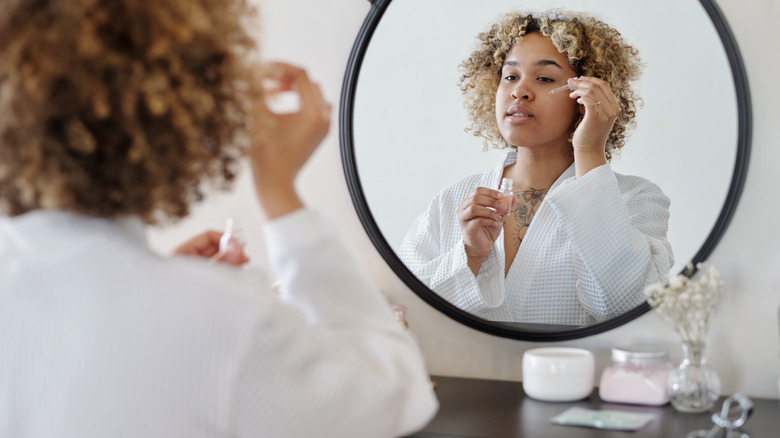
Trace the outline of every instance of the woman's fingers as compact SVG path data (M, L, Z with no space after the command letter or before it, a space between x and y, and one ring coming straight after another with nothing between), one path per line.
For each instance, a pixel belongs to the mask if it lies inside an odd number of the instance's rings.
M263 69L265 90L267 94L272 94L287 91L293 91L297 92L300 103L300 112L305 112L309 115L318 112L326 118L330 119L330 110L331 106L324 98L319 84L312 82L304 69L289 64L277 62L269 62L264 65ZM329 111L323 111L324 108Z
M210 257L217 253L219 249L219 242L222 235L222 232L214 230L208 230L191 238L177 247L173 252L176 254L191 255L207 257Z
M249 262L249 257L244 253L243 248L237 247L228 247L225 251L219 252L213 256L212 256L211 260L217 262L229 264L235 266L241 266Z
M275 113L263 102L257 102L257 129L250 154L256 190L262 207L266 215L270 219L280 216L301 207L302 203L295 191L294 182L300 170L329 131L331 107L324 99L319 86L311 80L304 69L284 63L265 63L263 69L264 79L269 79L271 90L288 90L296 93L299 106L294 112Z
M509 206L500 202L504 195L496 190L481 187L474 190L457 208L457 215L461 230L469 267L474 275L478 273L482 262L501 233L506 215L509 211Z
M593 98L593 102L601 102L600 104L608 102L617 105L617 101L609 85L606 81L594 77L580 76L582 77L569 79L569 84L576 88L575 90L571 92L570 96L587 96Z
M576 88L569 96L576 99L581 106L581 111L584 115L574 132L571 139L574 152L575 166L575 176L580 177L595 168L606 163L606 144L615 122L620 111L620 107L608 83L598 78L584 76L571 81Z
M588 129L611 130L612 126L620 111L619 105L607 82L596 78L584 77L569 80L573 82L576 89L570 93L570 97L577 99L577 102L582 105L585 110L583 122Z
M510 206L502 202L504 196L501 192L483 187L479 187L468 196L460 205L458 211L464 211L467 209L475 215L484 217L491 216L498 212L499 220L503 220L503 215L509 214Z
M220 253L220 242L223 232L214 230L208 230L191 238L174 249L174 254L201 257L236 266L240 266L251 261L242 248L230 248L226 251Z
M499 201L504 195L495 190L484 188L478 188L469 195L458 207L457 214L461 228L467 256L473 259L480 259L486 255L501 232L506 215L508 211L502 213L495 209L502 207ZM509 209L505 205L503 209Z
M470 221L466 224L466 228L471 231L476 231L480 230L484 228L493 230L497 233L500 233L503 225L501 221L497 221L490 218L479 217L474 219ZM494 241L497 234L492 239Z
M472 204L467 206L466 206L460 211L459 218L462 222L465 222L480 218L490 219L496 222L502 222L505 216L489 208L482 206Z

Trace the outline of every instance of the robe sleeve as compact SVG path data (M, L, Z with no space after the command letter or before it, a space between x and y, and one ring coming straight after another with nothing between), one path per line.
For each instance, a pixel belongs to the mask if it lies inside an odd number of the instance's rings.
M266 239L271 263L281 283L281 299L267 299L246 337L243 357L236 371L233 402L231 410L236 437L336 437L403 436L422 428L436 412L438 405L421 353L412 336L393 319L390 307L376 287L357 267L357 263L334 236L335 232L315 212L300 210L267 224Z
M670 201L655 184L638 177L627 177L621 188L609 164L596 168L579 179L569 178L547 196L546 200L551 206L562 228L574 247L573 263L576 275L576 290L579 301L589 314L600 320L612 318L633 308L645 301L643 292L646 285L663 280L668 275L674 260L667 236Z
M456 219L454 202L449 202L437 196L422 215L417 218L404 238L399 253L400 258L415 275L441 297L462 310L481 316L504 303L504 259L499 257L495 245L490 250L476 278L468 266L462 234Z

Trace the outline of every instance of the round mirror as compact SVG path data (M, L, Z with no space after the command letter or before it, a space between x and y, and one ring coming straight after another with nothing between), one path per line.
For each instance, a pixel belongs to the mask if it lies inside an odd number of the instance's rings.
M474 328L500 336L526 340L551 341L585 337L623 324L650 310L646 302L616 317L589 325L537 324L485 320L461 309L439 296L405 266L396 254L405 234L439 191L463 177L487 170L503 157L504 151L483 151L483 141L464 131L469 124L459 86L459 64L476 48L476 36L505 13L519 10L516 2L493 0L480 2L443 0L376 0L373 4L354 46L345 78L341 103L340 130L343 163L353 201L368 236L395 273L423 300L456 320ZM637 48L644 64L644 72L635 87L644 102L637 112L636 126L610 164L617 173L640 176L658 185L670 200L668 238L676 258L672 271L681 271L688 262L701 262L711 253L726 228L736 206L747 169L750 138L750 106L746 78L737 47L719 10L710 0L668 0L632 3L630 7L620 0L530 0L523 3L523 11L547 10L553 7L590 13L618 30L629 44Z

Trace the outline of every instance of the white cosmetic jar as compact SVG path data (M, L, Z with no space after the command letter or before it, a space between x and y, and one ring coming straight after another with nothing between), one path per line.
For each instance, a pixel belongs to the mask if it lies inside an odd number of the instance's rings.
M522 361L522 383L525 393L532 398L544 401L563 402L580 400L589 396L593 392L595 375L595 363L593 354L587 350L578 348L556 347L530 349L525 352Z

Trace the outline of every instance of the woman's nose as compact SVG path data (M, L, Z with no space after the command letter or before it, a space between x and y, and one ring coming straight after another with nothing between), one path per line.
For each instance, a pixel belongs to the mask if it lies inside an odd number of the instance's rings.
M530 100L532 95L529 89L522 84L521 80L513 89L511 93L511 97L516 100Z

